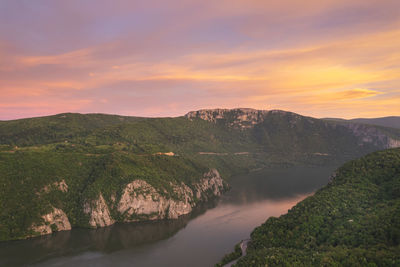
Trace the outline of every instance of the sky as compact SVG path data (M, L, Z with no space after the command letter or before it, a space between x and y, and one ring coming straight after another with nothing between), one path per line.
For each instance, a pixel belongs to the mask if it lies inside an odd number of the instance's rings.
M100 0L0 0L0 121L68 112L91 113L106 113L149 117L180 116L189 111L207 108L226 108L247 107L266 110L281 109L319 118L327 117L355 118L400 115L400 0L235 0L202 1L168 0L156 1Z

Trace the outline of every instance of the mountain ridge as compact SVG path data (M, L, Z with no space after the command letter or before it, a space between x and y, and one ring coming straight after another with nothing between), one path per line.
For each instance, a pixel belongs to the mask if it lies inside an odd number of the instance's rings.
M369 118L361 118L347 119L349 120L338 118L324 118L322 119L328 120L344 122L361 123L363 124L376 125L380 126L393 128L400 129L400 116L385 116L387 117Z
M34 235L32 225L47 233L56 229L57 224L62 228L69 228L68 223L48 222L61 214L64 222L69 221L71 227L94 227L94 222L104 225L127 218L116 208L129 183L140 192L146 189L153 197L147 196L139 201L145 200L148 213L143 214L138 212L135 199L124 210L133 211L127 219L134 220L161 219L167 213L164 202L186 212L191 209L186 205L206 198L196 195L196 186L210 169L216 169L223 180L229 182L230 176L256 169L279 165L308 164L312 165L346 161L370 152L390 147L400 146L400 131L394 129L360 124L346 124L321 120L285 111L260 111L252 109L216 109L189 113L189 115L172 118L150 118L124 117L115 115L62 113L54 116L0 122L0 240L16 239ZM51 229L42 225L56 225ZM184 196L192 195L190 200ZM210 190L204 189L205 195ZM181 214L175 211L171 214Z

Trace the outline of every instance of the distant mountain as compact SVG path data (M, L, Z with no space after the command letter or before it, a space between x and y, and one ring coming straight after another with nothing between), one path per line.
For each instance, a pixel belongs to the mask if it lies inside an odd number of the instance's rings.
M120 221L135 221L172 218L188 213L200 202L221 194L227 188L225 183L231 175L273 165L305 164L323 164L327 162L342 162L378 150L400 146L400 130L378 126L322 120L278 110L271 111L248 109L208 109L190 112L184 116L173 118L143 118L101 114L81 114L67 113L51 116L0 122L0 240L17 239L78 227L101 227Z
M347 120L343 119L335 118L325 118L328 120L343 121L359 123L374 125L378 125L379 126L395 128L400 129L400 116L388 116L390 117L372 118L359 118Z
M400 149L392 149L373 153L357 160L348 162L336 171L328 185L319 190L312 196L305 199L289 210L287 214L283 215L278 218L272 217L252 232L246 255L239 259L235 266L400 266ZM240 257L242 253L240 247L236 246L234 252L225 256L220 265Z

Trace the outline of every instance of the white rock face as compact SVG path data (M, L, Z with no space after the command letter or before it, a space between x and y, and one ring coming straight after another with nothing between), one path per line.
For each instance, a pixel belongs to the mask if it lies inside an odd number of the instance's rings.
M129 184L128 184L123 193L118 206L118 211L124 215L125 221L136 221L141 219L141 218L150 220L166 218L178 218L178 216L191 212L192 208L191 202L193 194L190 188L183 184L179 187L173 185L175 193L183 200L178 200L168 199L157 192L153 187L143 180L136 180Z
M400 140L397 140L390 138L389 137L388 148L396 148L400 147Z
M125 221L136 221L145 219L150 220L168 218L175 219L182 215L190 213L196 204L194 197L195 195L198 200L207 200L211 195L219 197L224 189L224 183L217 170L211 170L210 172L206 173L199 183L194 184L195 193L191 188L184 184L177 185L171 184L179 200L168 198L156 191L154 187L142 180L136 180L127 185L124 190L118 205L118 210L122 215Z
M204 201L207 200L210 195L206 193L209 192L207 191L212 192L212 196L220 196L222 193L221 188L224 188L224 183L219 173L216 169L211 169L209 172L204 174L204 178L202 178L200 182L195 185L196 189L196 197L199 199Z
M134 180L125 187L118 202L113 194L112 201L110 208L115 208L121 215L122 221L127 222L162 219L166 218L171 219L175 219L182 215L190 213L198 201L205 201L214 196L220 196L224 190L226 186L217 170L213 169L204 174L203 178L191 188L183 183L179 184L170 184L177 198L170 198L161 193L144 180ZM104 227L116 222L112 217L108 206L101 193L98 199L85 203L84 208L84 212L90 215L89 224L93 227Z
M102 227L111 225L115 223L115 220L111 217L109 209L102 195L103 194L100 194L98 199L90 202L85 203L84 207L84 211L85 213L90 215L90 219L89 222L90 226L95 227Z
M32 226L32 230L41 234L41 235L50 234L53 232L51 225L55 225L57 227L57 231L70 230L71 226L67 216L61 209L53 208L53 211L50 213L42 216L43 220L44 220L44 224Z
M194 118L198 118L212 122L216 122L220 119L227 119L230 126L242 128L250 128L259 123L264 122L264 116L270 112L266 110L257 110L249 108L238 108L236 109L205 109L196 111L192 111L186 114L185 117L191 120Z

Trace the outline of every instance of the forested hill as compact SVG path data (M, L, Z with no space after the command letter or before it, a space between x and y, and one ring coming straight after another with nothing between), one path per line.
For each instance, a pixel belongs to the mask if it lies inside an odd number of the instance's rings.
M83 114L65 113L52 116L8 121L0 121L0 150L13 150L37 146L47 146L50 150L79 152L84 151L93 152L97 151L106 152L118 149L134 153L178 152L182 154L196 154L200 152L231 153L249 152L249 154L267 154L273 158L280 157L284 159L303 158L353 158L380 149L400 146L400 130L360 124L346 124L305 117L294 113L276 110L271 111L248 109L211 109L191 112L184 117L168 118L145 118L100 114Z
M398 116L387 116L389 117L373 118L359 118L347 120L341 119L331 118L333 119L327 119L330 120L343 121L356 123L360 123L372 125L376 125L386 127L395 128L400 129L400 117Z
M231 175L277 164L284 165L301 163L314 164L323 164L327 162L342 162L377 150L400 145L400 131L388 128L354 124L350 125L311 118L284 111L268 111L249 109L216 109L191 112L185 116L173 118L144 118L99 114L81 114L65 113L52 116L0 122L0 240L16 239L37 234L32 229L32 225L39 227L46 233L72 227L105 226L117 221L142 220L153 218L164 218L167 211L174 217L183 212L189 212L188 205L194 206L200 199L207 200L207 193L197 190L207 177L217 188L213 192L218 195L223 188L219 175L226 181ZM145 214L138 214L126 203L130 201L128 191L135 187L141 187L154 196L148 201L153 207L174 200L175 210L164 207L157 210L143 209ZM64 218L62 222L49 223L45 218L60 218ZM104 210L97 212L96 206Z
M370 154L357 160L350 161L337 170L329 184L295 206L279 218L270 218L262 225L254 230L251 235L251 239L246 255L238 261L238 266L400 266L400 149L391 149Z

